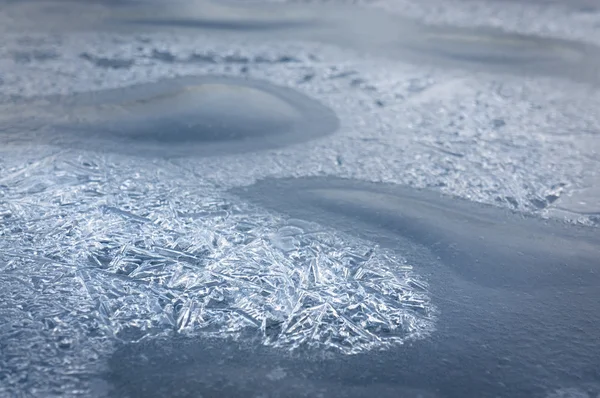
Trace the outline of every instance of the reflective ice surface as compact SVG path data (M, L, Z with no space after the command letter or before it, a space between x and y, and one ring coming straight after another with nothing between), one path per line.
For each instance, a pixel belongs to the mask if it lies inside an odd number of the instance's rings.
M544 396L544 388L555 398L560 392L550 392L554 387L570 398L574 392L594 397L599 393L597 359L600 355L600 314L597 300L600 270L600 236L596 228L577 226L554 220L544 220L439 194L435 192L399 186L323 177L262 181L253 186L234 190L240 195L264 206L297 217L315 220L361 238L379 242L384 247L402 248L402 255L428 278L430 292L439 311L435 332L416 349L391 349L392 357L403 357L409 364L379 371L379 379L392 384L417 386L432 391L442 391L441 396L469 396L471 390L482 396ZM365 360L375 362L378 355L367 355ZM507 381L505 385L497 385L498 379ZM572 382L569 389L558 388Z

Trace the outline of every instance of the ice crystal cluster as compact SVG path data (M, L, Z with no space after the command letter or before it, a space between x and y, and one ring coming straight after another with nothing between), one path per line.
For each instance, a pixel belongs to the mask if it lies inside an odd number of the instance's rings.
M426 335L433 329L435 312L428 295L426 285L402 259L374 245L303 220L288 219L254 207L216 189L203 178L170 161L145 162L101 155L85 155L62 151L31 162L0 163L0 284L2 288L0 335L14 353L3 352L1 369L18 366L19 355L32 359L31 349L39 337L39 346L58 350L89 341L132 341L177 333L209 337L244 339L284 349L318 347L349 354L386 347Z

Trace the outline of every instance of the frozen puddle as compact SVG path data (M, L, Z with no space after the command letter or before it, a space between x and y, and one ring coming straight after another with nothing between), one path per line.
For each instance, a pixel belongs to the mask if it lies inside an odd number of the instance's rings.
M241 79L209 76L172 79L125 88L49 98L51 112L64 116L62 120L54 123L55 128L41 135L36 133L36 139L47 140L52 144L64 147L90 148L111 151L139 154L174 156L183 155L214 155L243 152L288 145L312 139L336 130L338 121L334 113L324 106L292 89L273 85L266 82Z
M0 184L0 252L2 295L0 302L0 336L7 349L0 352L1 369L6 370L0 393L77 389L94 374L92 370L115 341L134 342L154 337L179 335L230 339L289 350L301 348L347 354L383 349L428 336L434 328L436 312L430 300L427 285L403 259L368 242L344 235L314 223L281 218L225 197L178 167L163 161L139 167L139 161L62 152L22 166L23 154L14 157L15 165L3 163Z

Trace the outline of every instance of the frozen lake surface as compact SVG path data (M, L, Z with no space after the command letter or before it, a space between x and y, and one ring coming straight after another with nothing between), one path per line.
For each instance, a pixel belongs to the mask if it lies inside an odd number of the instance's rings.
M600 9L590 1L403 0L343 1L0 1L0 297L0 396L187 397L211 396L264 397L600 397L600 317L599 313L600 221Z

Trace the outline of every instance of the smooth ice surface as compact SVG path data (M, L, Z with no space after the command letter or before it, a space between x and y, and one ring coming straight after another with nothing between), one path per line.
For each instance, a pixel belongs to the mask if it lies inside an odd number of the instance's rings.
M291 357L262 347L250 347L239 344L223 344L219 341L179 338L145 341L139 344L118 346L109 362L110 366L107 377L114 389L112 393L116 396L162 397L166 395L179 397L222 396L237 398L266 395L276 397L343 397L358 398L373 395L384 398L435 398L443 396L426 387L417 387L412 383L396 383L388 379L389 369L404 366L410 369L410 364L400 356L399 360L385 363L386 359L379 364L370 357L363 355L345 356L342 361L326 355L298 356ZM405 345L404 350L411 350L411 346Z
M30 142L35 140L65 147L93 148L143 155L214 155L275 147L311 139L335 131L338 124L335 114L324 106L291 89L272 85L265 82L221 77L205 76L163 80L156 83L62 97L51 97L44 100L49 103L47 112L55 116L56 121L43 121L56 127L42 135L32 126L33 136L23 136L23 131L7 138Z
M234 30L250 32L259 31L288 30L300 27L313 28L318 19L316 14L305 7L295 7L291 5L273 5L266 7L259 2L248 6L220 1L188 0L187 1L155 2L153 6L145 9L140 7L124 8L113 13L108 20L116 23L171 27L224 30Z
M600 236L597 229L535 218L442 195L435 192L404 187L325 177L262 181L251 187L236 189L237 194L263 206L291 216L314 220L361 238L379 242L384 247L397 247L418 272L427 276L430 292L439 310L435 334L413 349L392 350L388 353L362 357L363 369L377 369L378 381L386 385L411 386L449 397L469 396L475 390L480 397L515 396L556 396L573 392L595 396L599 393L597 359L600 355L598 289L600 270ZM341 373L352 372L350 363Z
M0 250L0 395L16 396L279 396L471 397L537 398L599 395L597 276L588 265L594 254L592 230L521 215L564 217L553 212L573 200L587 203L570 221L598 226L591 204L597 195L600 93L597 86L597 51L600 13L577 9L576 2L538 6L530 2L467 0L400 0L304 2L214 2L215 7L178 8L193 2L153 1L0 1ZM182 94L173 108L165 97L147 108L138 101L140 93L173 92L173 82L222 75L226 80L201 82L244 88L244 104L257 98L289 116L287 104L298 113L298 102L281 100L284 87L334 111L340 128L324 135L319 123L291 136L252 130L251 150L230 151L233 141L206 141L177 145L186 150L223 145L226 150L165 160L169 146L136 139L133 145L48 146L51 134L90 139L94 123L120 114L130 127L145 122L118 105L127 95L136 113L158 122L168 111L185 110L192 93ZM293 313L307 315L293 342L280 332L287 294L261 296L252 311L228 312L197 294L202 279L220 281L207 290L223 293L223 303L243 306L237 292L257 293L282 275L310 275L318 258L326 258L323 284L313 288L310 279L292 286L335 301L336 313L357 316L357 329L332 312L323 314L328 323L316 324L319 314L307 307ZM284 178L326 175L354 179L345 186L314 186L301 179L278 197L265 198L271 187L261 183L264 209L224 192L269 177ZM366 292L374 276L360 283L339 272L361 262L384 275L395 274L391 289ZM276 268L280 274L262 274L254 279L217 279L209 270L226 271L233 260L244 272ZM299 234L292 212L300 219L317 221L321 232ZM389 335L379 321L394 319L401 312L408 321ZM381 299L400 293L423 302L397 301L381 306ZM303 254L299 269L287 267L288 254ZM339 336L328 341L326 325L336 325ZM223 323L202 324L202 311ZM81 128L59 129L79 116ZM247 235L259 245L245 248L239 243ZM165 23L130 23L160 16ZM372 305L360 309L351 307L357 298ZM543 237L554 243L547 251L537 239ZM352 289L330 284L349 280ZM221 256L220 249L230 249L234 257ZM356 297L346 293L362 290L369 294ZM407 280L427 285L405 287ZM487 271L472 260L483 259ZM504 209L480 207L475 201ZM234 95L218 97L225 103Z
M185 87L179 91L160 93L155 97L141 98L130 103L126 100L117 104L116 115L108 132L118 136L126 136L136 140L160 141L166 144L171 143L202 141L226 141L275 134L287 131L300 115L290 105L272 96L252 88L231 86L219 84L204 84L204 85ZM101 124L107 119L112 119L110 111L102 116ZM129 123L129 118L138 120Z
M326 215L331 220L338 218L363 227L365 223L390 231L418 244L426 246L465 280L486 286L527 291L557 287L597 286L600 281L600 238L596 229L566 225L560 222L536 219L496 208L445 197L438 193L398 186L387 186L333 178L261 181L254 187L238 191L261 204L307 219L323 220ZM352 227L347 232L356 231L357 235L381 242L376 232L370 237L370 229Z

